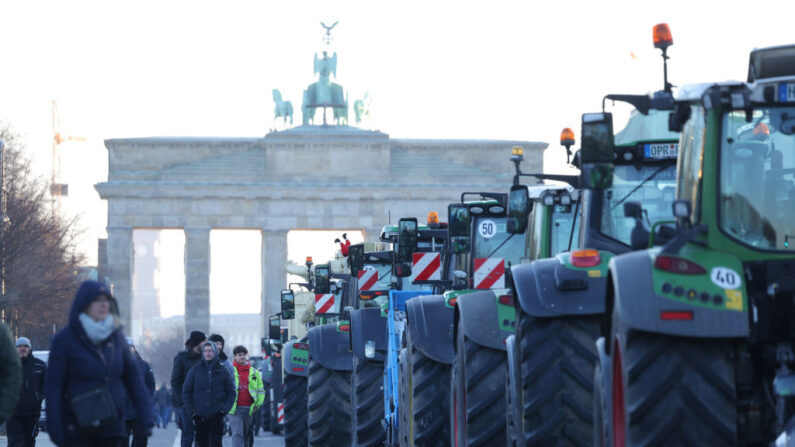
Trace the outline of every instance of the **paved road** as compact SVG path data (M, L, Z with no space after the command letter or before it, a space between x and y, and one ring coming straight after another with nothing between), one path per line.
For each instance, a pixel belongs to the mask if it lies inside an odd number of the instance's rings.
M179 447L179 430L173 425L169 428L164 430L156 428L148 444L149 447ZM260 436L255 437L254 447L280 447L284 446L284 437L273 435L269 432L264 433L260 431ZM46 433L41 433L37 439L36 447L54 447ZM230 447L232 445L230 436L225 436L223 446ZM5 436L0 436L0 447L7 447L7 440Z

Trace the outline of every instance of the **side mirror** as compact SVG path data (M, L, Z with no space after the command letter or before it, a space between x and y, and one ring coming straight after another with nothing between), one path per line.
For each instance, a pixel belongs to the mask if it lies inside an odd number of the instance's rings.
M261 349L267 356L271 356L272 352L268 338L261 338Z
M526 231L528 224L528 215L532 207L532 203L530 203L527 188L522 185L514 185L510 189L507 216L507 222L506 229L509 234L522 234Z
M587 113L582 115L582 134L581 161L583 164L592 163L612 163L614 151L613 122L611 113Z
M326 265L316 265L315 270L315 283L314 292L317 294L326 294L330 293L329 265L325 264Z
M279 315L271 315L269 318L269 339L274 340L280 340L281 336L280 317Z
M612 187L613 169L613 165L610 163L601 163L599 164L586 164L582 166L581 172L583 189L602 190Z
M676 132L681 132L689 119L691 115L692 110L689 104L683 103L677 103L675 107L674 112L670 112L668 122L669 131Z
M640 202L633 201L631 202L626 202L624 205L624 213L625 217L637 219L642 219L642 207Z
M470 234L470 219L469 210L464 204L450 204L448 207L448 233L450 237L463 237L468 239Z
M407 277L411 275L411 264L405 263L397 263L393 265L393 276L400 278Z
M292 290L288 289L281 290L281 308L282 318L286 320L290 320L294 319L295 315L295 307L294 294Z
M417 250L418 236L418 224L416 218L400 218L398 225L398 262L405 263L411 263L412 259L412 254Z
M351 276L357 276L359 271L363 269L364 263L364 244L356 244L349 247L349 254L348 258L351 270Z

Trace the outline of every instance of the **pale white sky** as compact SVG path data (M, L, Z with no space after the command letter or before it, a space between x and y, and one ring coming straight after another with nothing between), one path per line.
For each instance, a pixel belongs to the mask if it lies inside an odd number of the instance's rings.
M371 91L374 127L396 138L483 138L549 141L545 171L565 171L563 150L557 145L560 129L570 125L578 134L581 113L599 110L601 97L608 93L642 93L662 87L659 52L651 45L651 27L658 22L669 22L674 36L669 72L673 84L746 78L748 51L757 46L791 43L795 2L784 0L757 2L721 1L600 1L513 2L419 1L383 2L365 1L256 1L16 2L0 0L0 118L8 120L23 134L40 173L49 178L51 149L51 100L59 100L63 133L89 138L86 142L62 145L62 181L70 185L70 198L64 202L64 210L82 215L87 234L83 245L90 261L96 258L96 238L104 236L107 210L92 187L107 177L107 153L101 141L108 138L168 135L203 136L263 136L272 125L272 89L277 87L296 109L295 119L300 120L301 90L312 81L312 53L323 48L321 22L341 21L333 32L338 61L338 80L349 92L351 102ZM243 236L242 247L253 244Z

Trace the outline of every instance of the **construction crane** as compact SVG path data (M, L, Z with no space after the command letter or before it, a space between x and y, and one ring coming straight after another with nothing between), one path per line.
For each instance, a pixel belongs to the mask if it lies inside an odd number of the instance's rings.
M52 148L52 173L50 189L52 214L60 213L61 207L61 198L68 195L68 184L61 184L61 155L59 150L59 146L66 141L86 141L84 137L65 136L61 132L60 116L57 101L52 100L52 133L53 137Z

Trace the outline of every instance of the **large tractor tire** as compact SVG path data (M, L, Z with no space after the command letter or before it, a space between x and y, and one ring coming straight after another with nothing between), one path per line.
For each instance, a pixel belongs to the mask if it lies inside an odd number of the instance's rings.
M425 355L410 343L407 349L408 369L410 376L408 383L411 394L407 397L410 401L407 415L410 417L409 426L410 446L423 447L444 447L450 444L450 365L437 362Z
M350 400L351 384L351 371L339 371L327 369L314 360L310 358L307 386L308 396L308 407L309 445L327 447L346 447L352 445L352 408Z
M519 432L525 439L519 441L520 445L529 447L554 445L558 446L587 447L593 444L593 373L597 358L595 342L599 335L601 316L578 316L547 318L536 318L519 311L519 326L516 337L519 343L519 354L523 424Z
M456 338L456 357L453 364L451 378L451 412L452 446L459 447L498 446L502 447L506 446L506 433L505 414L506 410L505 393L505 371L507 367L507 356L505 352L482 346L468 339L462 330L458 330Z
M354 355L353 366L351 395L353 410L354 445L364 447L380 446L384 444L386 437L386 433L381 422L384 418L384 399L383 382L384 364L380 362L373 362L366 360L362 360Z
M611 353L612 363L612 407L611 424L613 440L616 447L635 446L647 446L736 445L738 441L737 426L737 404L734 369L735 361L735 348L730 341L675 337L619 328L618 335L614 340Z
M284 425L285 447L306 447L308 444L307 431L308 433L307 386L307 377L286 374L284 384Z
M410 376L408 353L407 349L403 348L400 352L399 359L399 404L398 413L399 417L398 432L399 447L410 447L409 435L411 427L410 423L411 401L409 396L411 375Z

